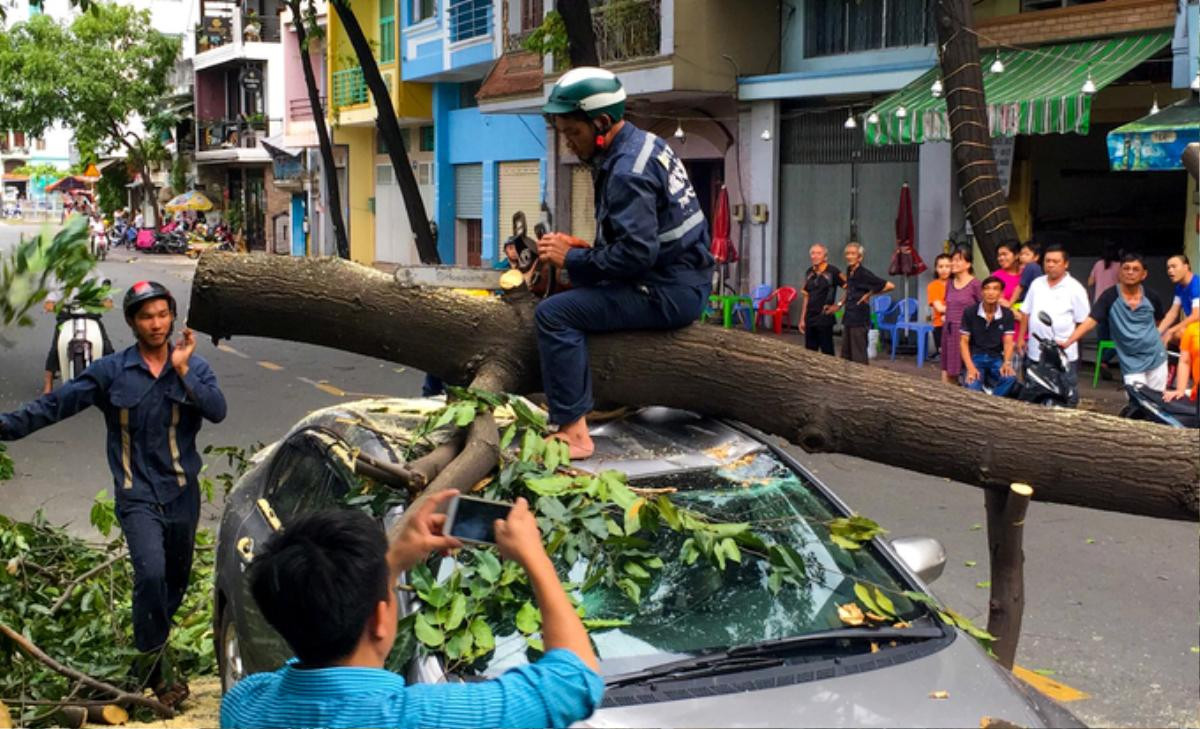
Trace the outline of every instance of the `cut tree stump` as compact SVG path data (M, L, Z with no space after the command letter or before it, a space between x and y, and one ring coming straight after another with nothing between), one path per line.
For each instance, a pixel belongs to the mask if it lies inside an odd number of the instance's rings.
M1013 483L1008 490L987 489L985 493L990 566L990 593L987 631L997 639L992 647L998 662L1011 671L1014 664L1024 609L1023 552L1023 525L1033 490L1028 484Z
M937 382L828 357L772 337L695 324L675 332L629 332L591 336L588 342L596 400L631 406L658 404L733 419L782 437L810 451L833 451L984 487L1007 489L1012 482L1037 483L1039 500L1163 518L1197 521L1200 502L1200 446L1195 433L1076 410L1044 408L946 386ZM214 337L259 336L310 343L388 360L438 375L451 384L470 383L486 364L512 393L533 393L541 390L533 316L535 301L522 291L500 298L463 295L451 289L400 287L389 274L342 260L208 253L201 255L193 282L188 324Z
M89 723L114 726L126 724L129 719L128 712L123 708L115 704L107 704L105 705L93 705L87 707L87 717Z

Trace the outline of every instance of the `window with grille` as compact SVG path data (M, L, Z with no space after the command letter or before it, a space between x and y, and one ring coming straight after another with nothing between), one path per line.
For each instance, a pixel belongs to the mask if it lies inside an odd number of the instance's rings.
M885 48L926 45L936 41L936 32L933 22L934 16L930 0L805 0L805 57L812 57L850 53Z
M430 126L422 126L420 129L420 151L425 152L434 152L435 142L434 128L431 124Z

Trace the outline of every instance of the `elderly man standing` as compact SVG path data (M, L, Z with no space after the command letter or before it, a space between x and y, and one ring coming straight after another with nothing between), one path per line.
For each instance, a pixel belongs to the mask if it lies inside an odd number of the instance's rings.
M827 262L827 247L819 242L810 247L810 258L813 264L807 271L801 294L803 298L802 316L798 328L805 336L805 345L808 350L815 351L819 350L829 355L834 355L833 343L834 313L837 308L836 303L837 289L840 285L840 271Z
M1159 392L1166 390L1168 383L1167 355L1156 323L1163 318L1163 307L1159 299L1141 284L1148 274L1141 254L1131 252L1123 254L1117 285L1109 288L1097 299L1090 314L1062 344L1069 348L1102 322L1108 321L1125 385L1141 384Z
M851 242L843 249L848 270L841 276L842 285L847 291L837 307L846 309L842 319L843 328L841 352L842 357L865 365L869 363L867 348L870 323L870 300L873 296L893 290L894 284L877 276L863 266L864 252L863 246L857 242Z

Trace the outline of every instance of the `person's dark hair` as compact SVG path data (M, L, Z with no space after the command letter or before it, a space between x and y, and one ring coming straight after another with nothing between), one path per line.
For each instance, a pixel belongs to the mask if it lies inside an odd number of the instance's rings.
M1041 257L1041 253L1042 253L1038 244L1032 241L1027 241L1021 244L1021 248L1027 248L1035 255L1035 260Z
M1101 260L1104 262L1106 269L1115 264L1118 264L1124 260L1123 256L1124 252L1120 246L1115 241L1108 241L1105 245Z
M951 259L951 255L948 253L940 253L935 257L934 262L936 267L937 262L943 260L943 259L948 261Z
M1020 247L1017 242L1009 240L1001 241L997 246L997 248L1004 248L1012 253L1015 258L1018 255Z
M387 542L380 524L359 510L328 510L304 515L268 540L263 551L251 564L248 577L252 594L265 619L284 639L303 664L322 667L346 657L355 649L377 603L387 599L389 567L386 560Z
M957 245L951 253L951 258L956 255L962 257L968 264L968 272L973 273L974 272L973 265L974 254L972 248L965 245Z
M1063 245L1055 243L1046 246L1042 253L1043 258L1050 253L1055 252L1061 253L1063 255L1064 261L1070 261L1070 255Z
M1130 262L1137 262L1141 264L1144 269L1146 266L1144 258L1141 254L1135 251L1127 251L1122 253L1120 260L1122 264Z
M999 285L1003 290L1004 283L1001 279L993 275L990 275L982 281L981 288L985 288L993 283Z
M1177 258L1181 260L1184 265L1189 269L1191 268L1191 264L1189 259L1186 253L1180 252L1172 255L1168 257L1168 261L1173 258Z

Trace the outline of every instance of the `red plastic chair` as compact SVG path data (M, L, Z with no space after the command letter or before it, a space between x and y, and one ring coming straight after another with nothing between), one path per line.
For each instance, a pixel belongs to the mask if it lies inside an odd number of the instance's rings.
M785 320L790 323L789 314L789 307L798 295L795 288L788 286L783 286L773 292L759 303L757 309L757 320L760 326L764 317L772 319L773 329L777 335L781 334ZM774 308L766 308L774 302Z

